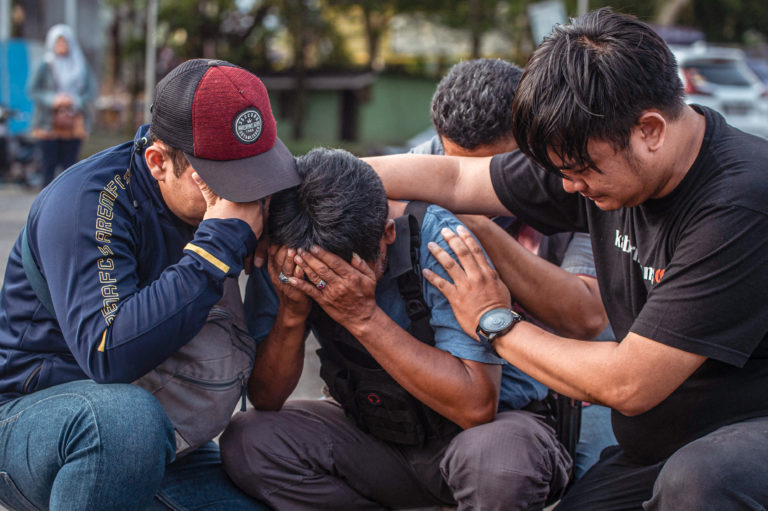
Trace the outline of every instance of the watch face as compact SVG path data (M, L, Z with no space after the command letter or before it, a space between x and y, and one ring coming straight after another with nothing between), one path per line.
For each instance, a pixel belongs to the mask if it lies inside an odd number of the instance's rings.
M511 325L514 319L512 312L506 309L494 309L484 314L481 318L479 327L484 331L490 333L494 333L503 331Z

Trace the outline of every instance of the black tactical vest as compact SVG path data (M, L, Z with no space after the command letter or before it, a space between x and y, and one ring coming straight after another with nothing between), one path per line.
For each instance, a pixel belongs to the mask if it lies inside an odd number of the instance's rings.
M309 317L309 321L321 347L317 352L321 362L320 373L332 397L341 404L347 415L354 419L359 428L383 441L406 445L423 445L427 439L451 437L461 431L460 427L427 407L411 395L387 373L354 337L344 328L329 317L319 306L315 305ZM434 333L429 324L430 311L423 299L419 261L421 223L428 204L421 202L409 202L404 215L395 220L397 232L395 243L407 243L410 247L411 268L398 278L399 291L405 302L411 325L408 332L425 344L434 345Z

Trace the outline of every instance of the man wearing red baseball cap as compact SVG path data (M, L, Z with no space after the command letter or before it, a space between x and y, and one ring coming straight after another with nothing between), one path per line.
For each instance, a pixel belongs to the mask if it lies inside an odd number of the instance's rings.
M176 507L188 500L201 509L208 503L230 502L236 509L264 509L234 488L219 467L218 452L211 444L173 464L176 446L173 427L154 397L131 383L160 364L199 332L212 306L221 298L224 279L238 276L262 233L264 204L270 194L300 183L293 156L278 138L266 89L256 75L224 61L195 59L177 66L157 86L151 126L141 126L132 142L110 148L71 167L41 192L33 204L26 227L26 243L20 235L10 255L0 298L0 424L0 465L13 492L0 492L0 504L10 508L146 509L149 505ZM41 298L30 274L40 275L50 292L50 301ZM39 272L24 271L31 260Z

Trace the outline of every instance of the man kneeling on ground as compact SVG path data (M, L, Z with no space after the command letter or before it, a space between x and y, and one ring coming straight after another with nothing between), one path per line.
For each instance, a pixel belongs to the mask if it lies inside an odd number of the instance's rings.
M279 509L374 509L456 504L459 509L540 509L563 491L571 465L570 458L542 417L530 411L546 393L546 388L501 359L461 330L445 298L422 278L421 267L446 275L426 248L435 242L449 251L440 230L460 225L454 215L434 205L393 203L389 209L381 181L367 164L342 150L315 149L297 161L302 184L274 197L268 219L272 244L267 267L251 275L246 293L249 327L257 339L263 339L247 392L256 409L237 415L220 440L226 471L242 489ZM320 343L321 374L334 400L284 402L301 376L306 334L311 328Z

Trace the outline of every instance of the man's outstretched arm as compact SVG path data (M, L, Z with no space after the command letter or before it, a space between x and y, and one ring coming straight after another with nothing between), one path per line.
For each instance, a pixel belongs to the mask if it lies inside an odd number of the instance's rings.
M490 175L490 157L458 157L408 154L363 158L366 162L372 166L382 180L390 199L420 200L439 205L456 213L477 213L489 215L509 215L510 213L502 204L494 191Z

